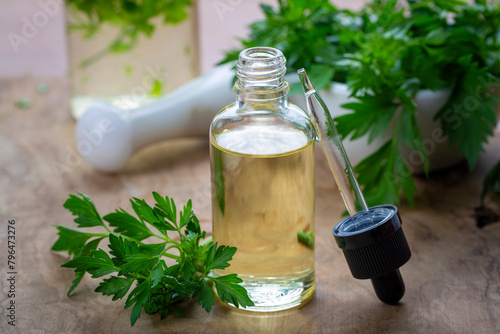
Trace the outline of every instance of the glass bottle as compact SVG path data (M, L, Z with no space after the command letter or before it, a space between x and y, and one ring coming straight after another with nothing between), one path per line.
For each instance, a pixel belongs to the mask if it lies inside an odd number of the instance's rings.
M265 312L288 309L302 304L312 296L315 284L314 233L314 180L315 132L307 113L287 101L289 86L284 79L286 60L281 51L266 47L245 49L240 53L234 90L237 96L236 102L226 107L215 116L210 127L210 143L212 194L213 240L222 245L234 246L238 248L229 268L216 271L215 275L238 274L255 306L246 309Z

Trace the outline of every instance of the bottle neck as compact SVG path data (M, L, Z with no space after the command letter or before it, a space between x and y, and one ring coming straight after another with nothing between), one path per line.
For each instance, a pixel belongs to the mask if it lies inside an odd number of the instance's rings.
M234 91L237 96L237 102L240 109L250 109L257 110L261 109L280 110L286 109L287 105L287 95L290 89L288 84L284 78L286 72L285 59L281 51L272 48L264 47L258 47L245 50L240 54L237 66L237 75L238 79L234 86Z

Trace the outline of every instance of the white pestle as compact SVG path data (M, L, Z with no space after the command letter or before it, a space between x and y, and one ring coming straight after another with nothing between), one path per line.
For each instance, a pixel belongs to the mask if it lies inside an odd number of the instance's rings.
M126 112L121 111L117 108L105 102L96 102L90 105L77 122L76 127L76 137L77 147L81 155L92 165L99 170L107 172L117 172L124 168L132 155L138 150L150 144L171 138L203 136L208 137L209 126L216 113L235 99L232 89L232 80L235 74L231 63L216 68L212 71L191 81L163 97L148 105Z
M144 146L167 139L192 136L208 136L208 129L213 118L220 109L234 101L234 94L232 90L232 80L235 74L231 65L223 65L217 67L211 72L195 79L149 105L133 110L125 112L105 102L97 102L89 106L87 110L77 123L76 130L76 137L78 150L86 160L99 170L110 172L115 172L124 168L132 154ZM346 112L340 105L349 101L349 91L345 85L338 85L323 93L323 97L328 97L327 104L334 107L329 110L338 112L333 116L338 116ZM348 148L351 162L358 162L366 156L366 139L359 139L353 142L348 141L344 143ZM432 163L439 166L449 166L451 162L458 162L464 158L452 152L443 151L439 159ZM295 103L305 108L303 95L290 97L290 102ZM284 79L291 84L298 81L298 77L294 74L288 74ZM433 99L442 100L443 96L441 92L437 92ZM500 108L497 107L497 115L500 115ZM419 104L426 103L424 98ZM497 126L500 130L500 121Z

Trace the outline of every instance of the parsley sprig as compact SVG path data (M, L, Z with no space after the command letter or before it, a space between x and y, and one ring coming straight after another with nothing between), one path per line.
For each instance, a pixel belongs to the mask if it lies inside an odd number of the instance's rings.
M243 281L235 274L216 276L212 275L212 270L228 268L237 248L216 244L209 238L205 239L206 233L201 230L199 222L192 209L192 204L190 200L178 214L174 200L152 192L156 203L153 208L143 200L135 198L130 200L133 209L138 218L121 209L101 217L91 199L84 194L75 195L71 194L63 206L76 216L74 221L79 229L56 225L59 237L51 249L57 251L65 251L75 256L61 267L73 268L76 276L68 292L68 297L78 285L87 272L94 278L105 277L95 291L107 296L112 296L112 301L126 297L125 308L132 307L131 323L132 327L140 316L142 309L148 314L160 313L162 320L171 312L180 317L186 317L175 305L179 302L198 297L198 302L208 313L214 304L215 296L211 283L215 286L219 298L238 307L254 306L246 291L239 283ZM104 231L98 233L79 230L92 227L101 227ZM104 240L108 241L109 252L97 247ZM173 265L167 265L164 257L171 258L177 262ZM147 242L150 238L154 238L157 243Z

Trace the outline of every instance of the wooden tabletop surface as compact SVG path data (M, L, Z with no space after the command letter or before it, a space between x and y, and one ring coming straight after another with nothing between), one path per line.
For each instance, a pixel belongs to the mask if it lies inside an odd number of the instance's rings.
M69 112L68 81L63 79L44 79L50 90L45 94L37 93L37 87L42 79L0 80L0 287L0 333L290 333L500 333L500 223L488 225L481 229L476 226L474 208L478 206L482 178L500 155L500 135L491 140L473 173L469 173L465 165L417 179L419 194L414 208L404 203L399 207L408 241L413 252L411 260L400 269L406 283L406 294L399 305L389 306L377 300L369 281L356 280L351 275L341 252L334 243L331 230L341 217L344 207L322 154L317 154L316 215L316 288L313 300L303 308L274 313L262 314L231 310L216 304L208 314L194 302L187 302L180 306L188 315L187 320L170 316L164 320L143 313L134 327L129 326L130 309L124 310L123 303L93 292L98 282L87 276L71 297L65 296L73 278L73 270L58 267L69 257L49 250L58 236L52 224L73 226L72 217L62 206L69 193L81 191L92 197L101 213L109 213L119 206L130 210L128 198L133 196L151 200L153 190L172 197L181 204L192 198L195 211L204 229L211 232L208 139L186 139L160 143L146 149L135 155L124 172L112 175L100 173L75 154L74 123ZM7 264L7 240L9 220L15 222L15 298L8 297L10 286ZM8 324L9 304L15 300L16 327ZM17 108L14 102L23 96L30 101L30 108ZM489 205L498 213L500 208L490 201Z

